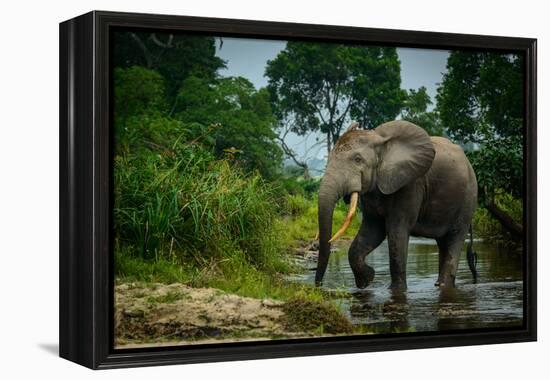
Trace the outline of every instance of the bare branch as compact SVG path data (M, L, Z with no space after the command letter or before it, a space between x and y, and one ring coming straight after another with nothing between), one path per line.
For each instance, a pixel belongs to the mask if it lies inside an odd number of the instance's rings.
M327 143L327 139L326 138L316 142L309 147L306 147L305 151L304 152L304 157L312 157L310 156L316 157L320 149L324 147ZM315 149L317 149L315 153L313 154L309 154Z
M164 48L172 48L173 34L170 34L167 42L165 43L161 42L157 37L155 33L153 33L150 35L150 39L158 46Z
M304 174L303 175L305 179L309 179L310 177L309 172L309 168L306 161L299 160L296 153L287 145L284 139L279 136L277 136L277 140L278 139L280 143L284 153L293 160L295 164L300 167L304 170Z
M497 205L495 204L493 198L487 203L486 208L490 213L496 219L500 222L503 227L513 235L519 238L523 236L523 228L522 224L517 223L513 218Z
M283 138L279 136L277 136L277 138L280 143L283 150L285 154L291 158L296 164L297 165L304 168L308 166L307 165L304 161L299 160L296 153L288 146Z
M317 131L311 131L305 134L303 138L297 144L305 145L306 146L301 160L305 162L310 155L311 157L310 153L313 149L318 148L322 148L324 144L326 144L327 140L326 138L320 139L318 137L315 143L308 147L307 148L307 143L311 136L317 133ZM296 121L287 120L287 123L280 123L280 129L282 134L278 138L285 140L288 135L292 130ZM313 155L316 156L318 151Z
M143 52L146 62L147 68L151 69L152 67L152 58L150 53L147 47L143 41L134 33L130 31L130 36L134 39Z

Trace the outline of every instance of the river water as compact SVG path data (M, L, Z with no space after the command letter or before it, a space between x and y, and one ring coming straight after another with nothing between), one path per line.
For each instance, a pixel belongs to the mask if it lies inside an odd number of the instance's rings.
M332 253L326 275L323 282L326 289L340 289L352 295L335 300L354 324L365 326L365 330L379 333L433 331L445 331L459 329L466 329L521 326L523 315L523 302L522 257L519 253L502 251L491 245L478 241L474 242L474 248L478 255L478 283L474 284L467 263L465 251L461 256L456 281L456 288L443 291L433 285L437 281L438 265L438 251L434 239L410 238L407 265L407 281L408 287L406 291L395 291L388 289L390 282L388 247L386 241L368 256L367 261L377 272L374 279L365 290L356 288L352 271L348 263L347 252L350 242L342 242L337 251ZM314 283L315 272L311 270L293 280L310 284ZM306 263L307 267L315 267L316 261Z

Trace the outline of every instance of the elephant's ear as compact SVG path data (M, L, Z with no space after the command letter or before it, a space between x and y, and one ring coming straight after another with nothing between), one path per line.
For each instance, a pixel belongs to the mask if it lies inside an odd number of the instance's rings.
M429 135L421 128L410 122L400 120L382 124L375 129L378 134L383 137L385 142L380 152L381 160L378 168L377 181L377 185L380 191L384 194L390 194L395 192L415 179L425 174L431 166L435 155L435 151Z

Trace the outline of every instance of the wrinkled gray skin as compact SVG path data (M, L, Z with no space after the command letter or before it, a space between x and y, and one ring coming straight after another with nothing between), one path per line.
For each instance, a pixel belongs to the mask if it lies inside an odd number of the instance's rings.
M407 121L393 121L381 125L372 131L350 130L341 137L330 154L326 171L321 183L318 207L320 249L316 274L316 284L321 285L330 254L330 238L332 234L332 217L336 202L343 197L347 203L352 192L359 192L360 208L362 215L362 224L349 249L349 262L354 274L357 287L364 288L371 282L375 271L365 263L368 254L381 244L384 239L388 238L391 288L406 288L406 266L409 236L419 236L436 239L439 249L439 276L435 286L454 287L458 262L477 202L477 183L475 173L461 148L443 137L429 137L423 129Z

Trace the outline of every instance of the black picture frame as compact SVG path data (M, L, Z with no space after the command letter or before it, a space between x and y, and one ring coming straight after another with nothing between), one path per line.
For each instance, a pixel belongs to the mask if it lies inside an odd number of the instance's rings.
M317 355L534 341L537 337L536 270L536 95L536 39L379 29L211 18L94 11L60 23L60 322L60 356L93 369ZM111 251L111 184L112 164L111 157L112 139L111 135L110 32L119 27L211 33L220 36L381 44L389 46L470 50L513 51L525 57L524 110L524 269L524 322L522 328L506 328L495 330L464 331L301 339L117 350L113 349L113 265Z

